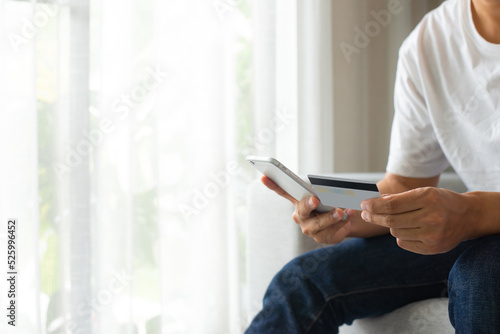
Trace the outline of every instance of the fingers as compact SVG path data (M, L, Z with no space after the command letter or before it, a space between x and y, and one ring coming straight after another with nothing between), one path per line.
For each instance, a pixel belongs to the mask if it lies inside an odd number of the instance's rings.
M342 242L349 234L351 230L351 221L340 221L324 229L312 234L312 233L307 235L313 238L317 243L324 244L336 244Z
M309 197L298 202L296 206L296 214L298 219L300 220L304 220L308 219L311 215L312 212L319 206L320 202L318 198L314 197Z
M390 231L391 235L395 237L399 242L417 242L415 241L423 242L421 241L419 236L421 232L419 228L410 228L408 229L390 229Z
M342 242L349 234L351 230L351 221L342 221L325 229L311 236L317 243L324 244L336 244Z
M311 215L305 218L298 213L298 209L294 214L294 221L301 226L302 232L306 235L313 237L326 230L331 229L328 233L333 233L337 230L341 229L349 220L343 220L344 214L342 210L337 208L331 212L315 215Z
M293 215L293 220L300 225L304 234L312 237L316 242L329 244L341 242L349 233L351 229L350 221L349 217L355 212L351 210L344 211L338 208L328 213L320 214L314 211L320 205L320 200L314 196L298 201L280 187L268 177L264 176L260 180L265 186L274 191L279 195L289 200L295 207L295 211Z
M383 214L375 213L367 211L363 211L361 214L362 219L370 223L384 227L396 229L400 228L402 229L415 228L421 226L421 219L425 216L421 210L403 213L397 214Z
M363 211L374 212L381 214L389 214L393 215L417 210L423 207L420 194L422 190L416 189L402 193L387 195L379 198L369 199L362 202L361 207Z
M452 249L461 242L468 239L467 229L470 224L470 220L463 220L464 214L469 203L464 196L448 190L430 187L416 189L400 194L388 195L378 199L365 200L362 204L362 218L367 222L389 228L391 233L397 240L399 247L419 254L436 254L446 252Z
M274 191L279 195L289 200L296 208L297 218L300 220L306 219L310 217L312 212L318 207L320 203L319 199L315 197L311 197L298 201L293 197L276 184L276 183L266 176L261 177L261 181L265 186Z
M424 255L431 254L425 248L424 244L420 241L415 241L413 240L409 241L398 239L397 238L397 243L400 248L416 253Z
M390 228L414 228L420 226L422 222L421 220L425 218L425 212L427 212L428 206L424 205L421 198L419 189L415 189L404 193L384 196L380 198L371 199L363 201L361 205L363 211L361 215L362 219L370 223Z
M298 202L298 201L280 187L273 181L268 177L264 175L261 179L261 182L267 187L271 190L275 191L277 194L287 199L292 202L295 206Z

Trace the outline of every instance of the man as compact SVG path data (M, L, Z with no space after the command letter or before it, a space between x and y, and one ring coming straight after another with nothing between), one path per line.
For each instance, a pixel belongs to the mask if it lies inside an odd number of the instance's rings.
M265 176L262 180L265 185L295 204L294 220L301 226L303 232L321 243L338 244L302 255L285 266L272 281L264 298L263 309L256 317L246 333L335 333L341 325L359 318L384 314L409 303L424 299L449 295L449 317L457 333L500 333L500 0L448 0L426 16L402 45L399 58L395 92L395 112L386 177L378 183L382 198L363 201L360 211L346 210L347 220L343 221L344 211L340 209L319 216L314 211L320 201L313 197L297 202ZM436 188L440 175L451 164L471 192L462 194ZM306 265L309 259L321 259L321 265L313 268ZM347 237L362 237L343 241Z

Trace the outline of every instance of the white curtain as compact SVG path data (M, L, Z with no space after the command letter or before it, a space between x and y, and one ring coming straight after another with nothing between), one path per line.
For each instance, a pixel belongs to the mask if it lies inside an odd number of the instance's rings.
M342 41L353 43L354 27L372 21L371 10L378 11L388 6L386 1L276 0L50 0L36 1L0 0L0 202L0 257L7 263L8 219L16 219L16 328L9 325L2 314L1 333L241 333L254 312L247 304L246 253L247 233L246 186L258 176L244 161L246 154L273 155L299 173L316 172L378 170L384 167L390 121L392 78L397 46L419 17L437 1L425 1L425 5L402 1L404 9L370 44L347 63L340 47ZM9 303L6 265L0 268L0 304L4 311Z
M332 2L328 0L298 1L278 0L274 1L254 1L255 91L255 127L257 141L268 145L255 146L262 155L275 156L291 169L302 173L313 170L326 172L333 170L333 133L331 129L333 122L333 75L332 63L333 57L331 19ZM271 134L270 129L275 129Z
M7 220L16 217L18 224L17 322L15 329L2 320L0 332L8 333L233 333L241 331L244 259L245 187L252 176L244 162L243 147L252 136L251 56L252 34L250 3L234 1L168 0L84 1L78 0L28 1L0 0L0 34L2 43L0 57L0 120L1 128L0 147L3 159L0 165L2 256L6 262ZM3 310L8 303L3 269L0 301Z
M41 207L37 197L39 184L37 162L38 158L37 121L37 102L35 96L35 66L32 56L35 45L12 39L10 43L6 37L11 27L24 18L32 16L32 6L26 3L20 4L10 16L3 13L11 12L13 3L0 2L1 23L0 30L2 37L0 45L0 150L2 158L0 165L0 230L3 267L2 265L0 284L2 316L0 331L7 333L14 333L13 328L7 321L15 321L13 325L19 326L22 318L26 319L22 333L37 332L40 320L39 316L41 304L48 301L39 299L40 281L31 278L40 276L38 252L41 247L37 239L40 232L39 215ZM11 300L15 301L15 318L6 318L11 312L7 310ZM8 234L9 219L16 219L15 233ZM14 276L14 289L11 289L11 282L6 280ZM10 249L12 253L8 254L8 240L12 240ZM8 267L6 261L13 261ZM17 273L7 276L7 272Z

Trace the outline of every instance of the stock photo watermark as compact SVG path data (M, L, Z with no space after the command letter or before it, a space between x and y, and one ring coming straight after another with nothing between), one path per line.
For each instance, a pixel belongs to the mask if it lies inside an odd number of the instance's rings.
M37 6L31 18L23 17L21 21L20 31L17 33L10 32L7 37L16 54L19 53L21 47L27 44L35 38L41 29L45 28L58 14L60 6L64 4L64 1L56 0L49 0L42 5Z
M400 0L389 0L387 4L387 9L382 9L378 11L372 10L370 12L370 17L373 18L364 25L363 29L358 26L353 27L355 32L352 43L341 42L339 46L348 64L350 64L352 60L353 55L358 54L370 44L373 39L380 35L383 29L388 27L392 21L393 17L402 13L403 7Z
M290 295L301 288L304 275L307 275L315 272L323 266L328 257L332 255L335 251L333 247L320 245L316 250L322 249L322 251L314 251L310 253L311 256L300 259L297 258L291 262L274 278L280 281L281 287L281 293L272 295L267 301L263 308L261 304L253 304L247 319L247 324L250 324L253 318L268 317L275 313L283 304L287 302L287 295Z
M200 214L203 210L209 206L210 202L220 195L222 191L226 190L229 186L232 178L240 174L243 170L237 161L234 160L227 162L225 170L217 172L211 172L209 175L211 181L208 182L203 186L192 190L190 199L182 202L178 205L178 210L186 221ZM290 113L285 107L278 110L274 118L270 120L267 126L259 130L251 140L251 145L248 149L259 152L265 149L265 147L274 141L277 134L285 130L286 127L289 126L296 117L296 113Z
M118 271L114 270L106 285L98 290L87 302L81 303L78 307L76 316L79 317L88 318L97 313L101 312L113 302L115 296L123 292L131 283L134 279L133 275L131 275L125 270ZM47 327L49 332L53 332L65 328L65 332L74 334L79 333L83 333L82 330L74 319L68 318L60 317L53 320Z
M256 152L261 152L270 144L275 140L277 134L281 133L287 127L291 124L292 121L296 119L296 114L288 112L287 108L282 108L277 110L275 117L270 120L267 126L259 130L250 140L250 146L246 149Z
M239 8L237 8L238 4L246 0L216 0L212 2L212 5L218 16L221 21L225 20L227 14L235 11Z
M211 172L210 177L211 181L207 183L201 188L197 188L193 190L193 195L189 204L183 203L179 204L179 210L186 219L189 219L191 216L200 214L202 210L208 206L211 200L215 199L220 193L228 187L232 178L241 172L241 168L236 161L229 161L226 165L226 170L217 172Z
M481 108L481 104L489 98L491 94L485 85L480 83L475 87L473 94L464 99L464 96L458 94L451 99L456 102L456 107L448 109L443 113L443 119L450 127L458 123L461 119L465 119L469 117L476 112ZM491 114L491 119L493 119L497 116Z
M6 295L7 299L7 308L6 316L8 325L15 327L17 318L18 311L17 296L19 295L18 286L18 267L17 252L18 254L17 238L18 220L13 218L7 220L7 252L6 256L7 270L6 272L8 287Z
M87 304L82 304L78 311L79 315L84 316L89 315L91 311L97 312L101 312L104 308L111 304L114 298L114 295L121 293L126 289L133 280L133 276L129 274L124 270L120 272L114 271L112 277L108 281L107 286L102 288L98 290L94 297L89 300Z
M122 122L130 116L131 112L135 110L168 76L168 72L163 72L158 66L147 68L146 73L139 84L138 84L127 94L122 94L119 98L114 101L112 110L115 117L111 118L102 118L99 120L98 127L89 131L83 131L82 135L82 139L73 146L66 146L65 153L63 162L57 161L53 163L53 169L59 180L62 180L63 176L70 172L81 164L84 158L90 155L94 148L102 144L104 140L105 136L113 132L119 122ZM90 111L95 114L99 114L98 110L91 106Z

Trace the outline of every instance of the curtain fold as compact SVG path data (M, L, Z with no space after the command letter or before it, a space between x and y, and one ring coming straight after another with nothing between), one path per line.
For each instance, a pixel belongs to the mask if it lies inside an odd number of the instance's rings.
M1 0L0 125L2 129L0 148L5 159L1 166L1 219L16 218L19 223L19 309L19 331L25 333L202 333L240 332L244 312L241 306L244 291L244 259L245 189L249 176L243 153L251 133L251 43L250 8L248 3L190 1L50 1L46 3ZM6 247L5 231L0 231L4 237L2 249ZM2 321L2 333L9 329ZM7 287L2 278L2 292Z
M87 303L88 297L92 295L91 283L92 279L91 224L91 191L90 182L91 178L90 161L91 142L86 140L90 134L89 100L90 102L89 85L90 53L89 44L89 26L90 20L89 1L73 0L68 2L69 12L69 19L68 72L68 110L60 110L68 114L68 121L65 125L66 135L62 134L63 145L77 151L79 162L60 182L61 197L67 199L67 207L68 213L61 222L69 227L69 248L66 249L68 256L66 260L69 266L69 291L67 309L69 313L69 319L70 326L66 326L66 331L77 331L83 333L88 333L92 331L91 312L82 312L82 306Z
M299 162L298 171L302 173L310 173L314 171L320 173L332 172L334 168L334 141L341 139L335 137L333 131L335 110L333 108L333 94L334 88L333 65L332 14L332 1L318 0L311 1L305 0L298 0L298 46L297 50L298 56L298 89L299 95L298 138Z
M12 13L13 3L0 0L0 30L2 37L0 44L0 151L2 155L0 166L0 245L2 261L0 282L2 317L0 324L0 332L8 333L14 324L22 333L40 333L40 304L48 302L39 296L40 281L36 279L40 274L38 252L44 245L39 243L38 236L40 229L39 220L40 204L38 200L39 176L40 171L37 167L38 151L38 132L37 101L35 95L36 76L35 75L36 67L34 59L35 51L35 43L27 31L22 31L17 23L33 17L36 13L30 3L20 4ZM8 232L8 219L16 219L15 239L9 238L13 235ZM15 309L14 314L7 310L13 301ZM8 240L14 241L13 248L8 248ZM6 261L13 261L8 267ZM9 326L8 321L12 322Z
M333 167L333 136L331 130L333 123L332 95L333 87L332 76L331 11L331 1L320 0L308 1L271 1L255 0L254 5L255 49L256 55L254 60L255 80L255 124L254 135L259 145L255 145L256 154L274 156L294 171L304 173L312 171L323 172L331 171Z
M246 189L259 175L245 161L246 154L273 155L299 174L383 169L392 113L391 93L397 48L418 17L439 1L425 0L426 6L402 1L403 10L348 62L341 43L354 43L356 29L375 19L370 12L386 9L385 1L275 0L206 0L60 0L34 1L0 0L0 151L4 159L0 165L0 250L7 248L6 219L18 218L18 333L242 333L255 306L249 307L247 255L248 231ZM0 279L0 302L5 308L7 280ZM0 331L8 333L11 328L2 320Z

